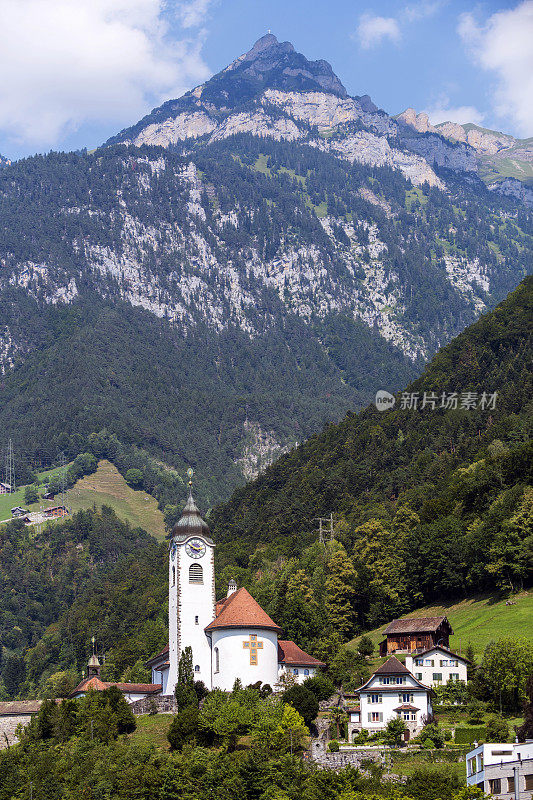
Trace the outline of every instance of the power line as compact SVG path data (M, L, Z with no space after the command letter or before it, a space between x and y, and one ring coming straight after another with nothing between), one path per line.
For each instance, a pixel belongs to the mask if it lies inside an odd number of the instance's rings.
M315 521L318 521L319 525L318 531L319 535L319 542L324 545L325 541L325 534L329 537L330 542L334 540L334 519L332 511L328 517L321 517L315 518Z

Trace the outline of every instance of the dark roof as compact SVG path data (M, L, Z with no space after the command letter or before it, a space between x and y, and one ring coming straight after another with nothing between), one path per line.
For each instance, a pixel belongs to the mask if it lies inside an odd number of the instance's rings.
M194 501L191 490L187 501L184 507L180 518L173 528L169 538L177 538L181 541L183 541L191 536L200 535L211 544L213 544L210 534L208 525L201 516L199 510Z
M468 664L473 663L464 656L463 656L454 652L448 648L441 645L436 645L421 651L417 651L412 653L413 658L422 657L428 653L436 650L440 650L451 656L455 658L460 659Z
M398 675L411 674L409 670L393 655L372 674L377 675Z
M204 630L209 631L220 628L258 628L269 629L281 634L281 630L244 587L230 594L218 615Z
M300 666L310 666L314 667L325 666L323 662L307 654L292 641L288 640L278 640L278 662L289 665Z
M26 700L22 701L14 701L0 702L0 716L21 715L26 715L35 714L39 711L42 701L40 700Z
M395 619L391 622L384 631L385 634L435 632L445 622L449 629L449 634L453 633L450 623L445 616L436 616L434 617Z
M157 661L163 658L168 655L169 651L169 645L167 645L164 649L157 654L153 656L145 662L145 666L147 667L152 665L152 663Z

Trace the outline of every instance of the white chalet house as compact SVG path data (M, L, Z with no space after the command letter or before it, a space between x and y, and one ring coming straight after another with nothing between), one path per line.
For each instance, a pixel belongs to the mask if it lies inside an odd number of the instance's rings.
M405 665L414 676L425 685L430 687L444 685L451 681L462 681L467 682L467 673L468 659L455 653L440 644L426 650L406 656Z
M359 721L355 713L350 714L349 738L357 731L365 729L371 733L384 729L387 725L388 721L398 716L402 718L406 726L405 741L418 733L424 725L425 718L432 713L431 698L432 690L415 677L394 655L377 669L366 683L361 686L356 692L360 699Z

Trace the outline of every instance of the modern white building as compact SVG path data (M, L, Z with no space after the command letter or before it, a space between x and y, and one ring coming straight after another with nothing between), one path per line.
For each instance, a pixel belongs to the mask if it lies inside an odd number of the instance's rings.
M533 796L533 742L529 741L523 744L490 743L481 745L470 751L466 757L466 777L468 786L476 786L486 793L500 800L530 800Z
M469 662L466 658L455 653L440 644L426 650L405 656L405 667L424 685L433 687L446 684L450 681L462 681L467 682L467 667Z
M406 727L405 741L422 729L426 717L432 713L431 697L432 691L413 675L394 655L377 669L366 683L356 691L360 701L359 716L356 709L351 709L349 727L349 738L357 731L365 729L372 733L384 729L387 725L388 721L398 716L402 718Z
M204 682L208 689L217 688L230 692L237 677L245 685L259 682L270 685L274 689L284 675L290 673L296 681L300 682L314 675L323 664L303 651L293 642L280 639L282 631L244 587L239 589L234 582L230 583L226 597L217 602L215 598L214 554L215 545L190 493L183 511L170 536L168 573L169 579L169 645L145 664L151 667L153 684L160 684L162 695L173 695L178 677L178 666L181 655L186 647L191 646L195 678Z

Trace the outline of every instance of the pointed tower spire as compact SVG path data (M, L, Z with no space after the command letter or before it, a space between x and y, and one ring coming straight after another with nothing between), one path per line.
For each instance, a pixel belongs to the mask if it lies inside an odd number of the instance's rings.
M212 540L210 534L208 525L202 517L193 497L192 486L192 479L194 472L190 467L187 472L188 479L188 498L179 520L174 526L169 538L178 541L184 541L185 539L195 535L200 535L207 541L212 544Z
M93 636L91 640L92 644L92 654L87 665L87 678L96 677L100 677L101 665L99 660L96 654L95 647L95 637Z

